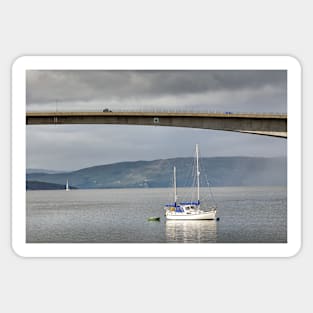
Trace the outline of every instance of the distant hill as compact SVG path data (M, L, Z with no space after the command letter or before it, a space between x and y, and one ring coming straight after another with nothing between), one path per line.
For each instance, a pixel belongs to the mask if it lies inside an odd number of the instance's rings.
M64 185L60 184L50 183L39 181L26 181L26 190L60 190L65 189L65 183ZM77 188L70 186L70 189L77 189Z
M54 174L59 173L64 173L64 171L51 170L45 169L30 169L32 168L26 170L26 172L27 174L40 173Z
M27 181L36 181L64 185L68 178L70 185L81 189L100 188L127 188L150 187L168 187L172 186L172 176L173 166L175 165L177 169L177 181L178 187L186 187L192 184L191 172L194 158L174 158L161 160L147 161L123 162L105 165L94 166L71 172L50 174L46 173L30 173L26 175ZM201 185L206 186L206 180L210 181L211 186L260 186L283 185L287 185L287 162L286 158L269 158L247 157L214 157L210 158L201 158L200 162L201 166Z

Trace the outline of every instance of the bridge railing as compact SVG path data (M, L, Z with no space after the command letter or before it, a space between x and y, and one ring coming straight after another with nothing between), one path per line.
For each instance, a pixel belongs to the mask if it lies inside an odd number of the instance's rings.
M150 109L143 108L121 109L117 108L113 110L109 108L103 108L99 109L93 108L87 110L77 109L61 109L63 110L50 108L49 109L31 110L26 110L27 113L46 112L56 112L54 113L62 112L66 113L67 112L96 112L94 113L101 112L119 112L132 113L136 112L149 113L197 113L220 114L248 114L246 115L253 114L257 114L282 115L286 115L286 112L268 112L270 111L262 112L236 111L237 110L227 111L215 110L211 109L207 110L201 109L179 109L175 108L171 109L158 108ZM112 111L105 111L103 110L108 109Z

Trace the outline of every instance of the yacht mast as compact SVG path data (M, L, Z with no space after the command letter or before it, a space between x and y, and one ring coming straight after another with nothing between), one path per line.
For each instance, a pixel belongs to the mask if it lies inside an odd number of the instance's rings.
M196 144L196 163L197 179L197 196L198 204L200 204L200 179L199 162L199 151L198 144Z
M174 203L176 208L177 198L177 193L176 188L177 190L176 185L176 168L175 165L173 169L174 171Z

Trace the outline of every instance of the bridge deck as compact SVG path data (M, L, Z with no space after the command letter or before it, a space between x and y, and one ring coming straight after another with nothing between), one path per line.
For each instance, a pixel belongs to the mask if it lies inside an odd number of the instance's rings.
M67 112L59 112L55 111L53 112L27 112L25 117L35 117L64 116L124 116L150 116L148 117L160 116L167 117L165 116L174 117L180 117L178 116L187 117L218 117L241 118L252 118L259 119L257 118L282 119L287 119L287 114L260 113L224 113L218 112L214 113L192 112L157 112L159 111L151 112L115 112L75 112L71 111Z
M191 112L56 112L26 112L26 125L55 124L109 124L132 125L162 126L173 127L180 127L209 129L240 132L287 138L287 114L276 114L264 113L260 114L254 113L236 113L226 112L222 113L218 112L211 113Z

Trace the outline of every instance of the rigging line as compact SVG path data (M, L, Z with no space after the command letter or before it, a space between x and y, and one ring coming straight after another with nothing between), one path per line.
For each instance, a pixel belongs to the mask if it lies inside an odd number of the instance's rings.
M191 201L195 201L196 199L196 187L195 189L197 182L197 177L196 160L196 153L194 153L193 162L193 170L192 177L193 175L192 190L192 194Z
M191 175L190 183L189 188L191 188L190 191L190 200L194 199L193 198L193 194L194 190L193 191L194 183L194 168L195 164L194 157L192 157Z
M204 176L206 182L208 187L209 187L209 193L210 199L208 199L208 202L211 198L213 203L216 207L217 205L217 203L213 195L213 194L212 190L211 185L204 167L200 170L200 162L201 158L200 151L199 152L199 171L203 170L203 174L202 177Z
M171 203L172 201L172 189L174 182L174 180L173 175L170 175L169 183L170 185L168 186L172 188L168 188L168 199L169 199L168 203ZM168 161L169 166L170 170L170 173L173 169L173 168L170 161Z
M186 172L187 174L184 185L182 186L186 187L190 187L191 186L187 185L189 180L189 182L191 181L192 173L192 167L189 167L189 170Z
M186 200L192 201L194 196L194 188L193 190L194 184L194 177L195 160L193 157L191 163L192 166L189 166L189 174L187 178L189 182L189 185L187 181L186 183L186 187L188 187L188 191L186 193Z
M204 173L204 174L208 188L209 188L209 193L211 198L214 205L217 206L217 201L216 201L212 191L211 185L210 181L209 181L206 173Z

